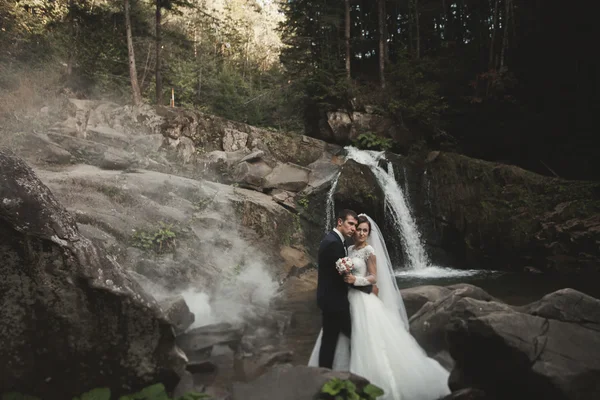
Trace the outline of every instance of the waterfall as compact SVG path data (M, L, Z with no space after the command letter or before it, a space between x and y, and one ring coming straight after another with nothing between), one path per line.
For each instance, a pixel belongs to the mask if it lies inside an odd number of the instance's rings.
M400 234L409 269L424 269L429 265L429 261L422 243L419 231L412 216L402 189L394 178L392 165L388 165L388 172L379 166L379 160L384 159L383 152L378 152L359 150L353 147L347 147L348 155L348 159L351 159L370 168L374 175L385 196L385 204L387 209L389 209L393 224Z
M335 217L335 212L334 195L341 172L338 172L334 179L331 187L328 193L326 203L326 215L325 228L325 232L328 232L333 229L333 220Z

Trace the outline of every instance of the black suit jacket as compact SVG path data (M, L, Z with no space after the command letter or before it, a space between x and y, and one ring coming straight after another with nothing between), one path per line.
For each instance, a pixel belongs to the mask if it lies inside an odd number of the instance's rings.
M343 277L338 273L335 265L337 260L346 256L346 251L343 243L335 231L330 231L324 238L320 244L318 255L318 275L317 298L317 304L322 311L327 312L349 311L348 292L349 287L369 293L372 291L372 286L355 287L344 282Z

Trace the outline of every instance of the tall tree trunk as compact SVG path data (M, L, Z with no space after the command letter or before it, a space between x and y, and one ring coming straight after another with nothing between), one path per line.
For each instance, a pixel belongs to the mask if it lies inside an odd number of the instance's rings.
M510 8L513 0L505 0L505 9L503 21L504 27L502 46L500 60L500 70L502 71L505 66L505 60L506 52L508 45L508 41L510 18Z
M141 80L140 80L139 84L141 92L143 93L145 80L147 75L150 64L152 52L152 43L150 42L148 46L147 56L146 61L144 65L144 68Z
M134 50L132 37L129 0L124 0L125 16L126 31L128 50L129 65L130 79L132 88L133 100L135 105L138 105L142 103L142 99L140 90L138 82Z
M345 39L346 61L346 75L349 82L351 79L351 58L350 37L350 28L351 24L350 9L350 0L345 0Z
M386 21L385 0L379 0L378 20L379 30L379 73L381 89L386 87L385 79L385 75L386 49L386 42L385 27Z
M489 64L489 69L495 69L495 56L494 52L495 48L496 35L498 23L498 18L499 0L495 0L492 31L490 43Z
M195 41L195 61L197 68L197 100L200 101L202 89L202 63L198 61L198 56L196 44L196 38ZM202 25L200 25L199 34L199 40L198 45L201 49L202 43Z
M156 102L158 105L162 105L163 101L162 74L161 76L161 35L162 11L161 7L162 3L161 0L156 0L156 25L155 29L156 39L155 71L156 95Z
M77 38L77 30L75 26L75 20L73 15L74 13L74 0L69 0L68 5L68 20L71 38ZM66 76L69 77L72 75L73 65L75 58L75 46L69 46L67 50L67 55Z

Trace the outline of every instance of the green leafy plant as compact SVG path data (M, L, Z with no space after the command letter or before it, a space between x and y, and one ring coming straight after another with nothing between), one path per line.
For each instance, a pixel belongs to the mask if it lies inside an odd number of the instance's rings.
M383 395L384 391L380 388L372 384L368 384L360 390L353 382L346 380L342 380L338 378L334 378L324 384L321 391L320 399L351 400L374 400Z
M309 204L309 200L305 197L302 197L302 198L298 200L298 204L304 209L308 209Z
M356 147L367 150L388 150L392 147L393 143L392 139L388 138L384 138L377 135L371 132L367 132L359 135L353 142Z
M243 270L244 266L242 263L239 263L234 266L233 271L234 276L239 276Z
M118 398L118 400L207 400L211 398L207 394L194 392L187 393L181 396L172 399L169 397L163 384L158 383L147 387L136 393L125 395ZM73 400L116 400L116 397L112 397L110 389L106 388L96 388L73 398ZM39 398L15 392L2 394L1 400L40 400Z
M148 231L136 231L133 235L133 246L137 247L144 250L152 250L159 254L174 251L176 234L173 230L173 224L166 224L161 222L156 230Z
M301 217L297 214L293 214L294 225L293 225L296 232L301 232L302 230L302 226L300 218Z

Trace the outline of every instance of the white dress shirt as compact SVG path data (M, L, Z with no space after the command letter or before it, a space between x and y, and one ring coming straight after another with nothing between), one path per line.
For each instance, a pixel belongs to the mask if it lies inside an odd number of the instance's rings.
M334 228L333 231L339 236L341 240L344 245L345 254L347 255L347 249L345 245L345 239L339 230L336 229L338 228Z

